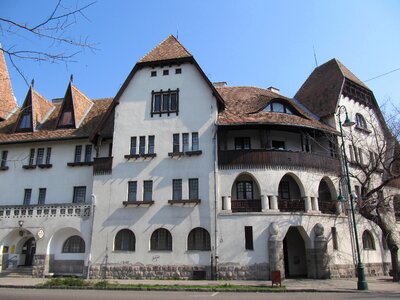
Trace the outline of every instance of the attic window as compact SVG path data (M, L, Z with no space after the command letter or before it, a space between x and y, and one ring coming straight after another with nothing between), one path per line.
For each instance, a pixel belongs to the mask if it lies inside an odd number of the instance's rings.
M361 114L357 113L356 116L356 121L357 127L361 128L362 129L367 129L367 125L365 120L363 116Z
M166 114L170 115L170 113L176 113L178 116L179 106L179 89L175 90L172 90L156 92L152 91L152 99L151 116L153 117L154 114L158 114L161 116L162 114Z
M284 113L293 115L294 114L291 108L288 106L280 102L270 102L263 110L263 112L271 112Z
M70 111L67 111L63 112L59 122L59 126L66 126L73 125L72 112Z
M19 124L19 129L27 129L31 128L32 124L31 115L30 113L26 113L21 116L20 126Z

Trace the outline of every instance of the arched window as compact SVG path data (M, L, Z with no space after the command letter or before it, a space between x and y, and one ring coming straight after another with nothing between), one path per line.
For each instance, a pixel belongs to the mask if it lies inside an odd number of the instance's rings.
M159 228L153 232L152 237L151 235L150 248L152 250L167 250L171 251L172 249L172 237L170 233L167 229L161 228Z
M123 229L119 231L115 237L114 246L114 250L125 251L135 251L135 236L133 232L131 230L127 229Z
M78 235L74 235L74 236L69 237L64 243L62 250L63 253L84 253L85 251L85 243L83 239L79 236Z
M194 250L207 251L211 249L210 244L210 236L207 230L203 228L199 227L192 229L188 236L188 250Z
M287 105L284 104L280 102L275 101L268 104L263 110L263 112L273 112L290 114L294 114L292 108L291 108Z
M363 116L361 114L357 113L356 116L356 121L357 127L364 129L367 129L367 125L365 120Z
M375 246L374 239L371 233L367 230L366 229L363 233L362 237L363 247L364 250L375 250Z

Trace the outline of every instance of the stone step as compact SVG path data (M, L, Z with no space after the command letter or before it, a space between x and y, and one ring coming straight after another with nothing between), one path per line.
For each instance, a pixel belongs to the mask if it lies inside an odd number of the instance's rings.
M1 277L8 277L12 278L17 277L17 278L22 277L32 277L32 267L20 267L13 269L9 269L3 270L0 274Z

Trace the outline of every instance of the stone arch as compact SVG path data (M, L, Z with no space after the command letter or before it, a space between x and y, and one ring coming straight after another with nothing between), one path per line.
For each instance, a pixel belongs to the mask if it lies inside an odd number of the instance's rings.
M318 202L319 210L323 213L332 214L336 214L337 210L337 197L336 190L333 183L329 177L326 176L321 179L319 184L318 187Z
M284 175L279 182L278 189L278 208L282 211L292 212L301 211L305 211L305 204L304 200L305 194L305 190L303 185L300 179L293 173L289 172Z
M78 274L80 275L84 273L84 269L86 254L89 250L87 246L85 247L85 252L71 253L66 253L63 251L63 247L68 239L74 236L79 236L88 246L88 241L85 240L80 231L74 228L70 227L66 227L59 230L53 234L49 240L48 248L49 264L49 272L56 274Z
M283 241L284 266L285 270L285 277L299 277L308 278L307 249L310 249L311 240L306 232L302 226L290 226L288 229Z
M258 181L252 173L246 172L241 172L235 179L232 185L231 190L231 198L232 212L256 212L261 211L261 189Z
M3 269L9 268L13 268L19 266L26 265L31 266L33 263L33 256L35 255L36 245L36 240L32 232L24 228L16 228L11 231L2 239L0 243L3 247L3 261L7 262L3 267Z

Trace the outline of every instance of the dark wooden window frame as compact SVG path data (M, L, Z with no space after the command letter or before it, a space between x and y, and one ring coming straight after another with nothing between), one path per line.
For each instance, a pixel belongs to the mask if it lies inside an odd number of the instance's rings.
M150 246L150 250L153 251L172 251L172 236L169 230L168 230L164 228L159 228L154 231L151 236Z
M151 112L151 118L155 115L159 115L160 117L164 114L170 115L171 113L175 113L177 116L179 113L179 89L173 90L167 89L169 90L165 91L161 90L156 92L152 91ZM155 103L155 99L156 95L160 97L160 111L156 111ZM176 108L172 109L172 95L176 95L176 104L175 102ZM165 109L164 100L164 95L168 95L168 109Z
M210 251L211 249L211 241L209 232L205 229L201 227L196 227L189 232L187 243L188 251Z
M245 249L248 250L254 250L253 235L253 227L251 226L245 226Z
M251 181L237 181L236 184L236 197L238 200L253 200L254 198L254 189L253 182ZM250 187L251 197L250 199L247 196L247 187ZM239 195L240 191L243 195L243 197L239 197Z
M64 242L62 250L62 253L85 253L85 243L81 236L75 235L73 236L71 236Z
M116 235L114 241L114 251L135 251L135 246L136 240L135 235L131 230L127 229L121 229Z

